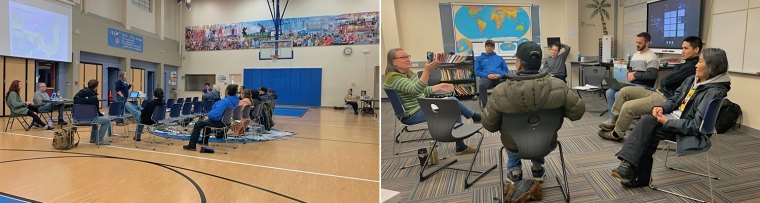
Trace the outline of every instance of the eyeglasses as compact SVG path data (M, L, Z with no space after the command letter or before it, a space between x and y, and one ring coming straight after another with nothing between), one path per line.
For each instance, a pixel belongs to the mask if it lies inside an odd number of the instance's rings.
M404 56L396 57L393 59L410 59L411 57L411 55L408 55Z

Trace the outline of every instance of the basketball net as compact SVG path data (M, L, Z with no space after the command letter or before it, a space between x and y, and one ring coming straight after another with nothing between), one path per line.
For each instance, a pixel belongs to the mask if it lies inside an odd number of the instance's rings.
M277 54L273 54L271 55L270 55L272 59L273 60L271 61L276 63L278 58L278 55Z

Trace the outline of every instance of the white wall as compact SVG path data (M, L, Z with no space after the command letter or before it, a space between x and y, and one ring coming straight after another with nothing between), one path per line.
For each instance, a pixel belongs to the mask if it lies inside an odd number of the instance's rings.
M90 13L112 20L119 22L123 24L124 22L124 4L120 1L114 1L92 0L86 0L83 5L86 12Z
M540 11L541 41L545 44L546 36L557 36L561 37L562 42L572 47L570 56L577 56L579 36L578 32L578 0L556 1L522 0L501 1L497 2L472 0L413 0L395 0L391 1L382 1L381 21L383 50L382 52L383 68L385 67L384 57L388 50L399 47L403 48L413 57L411 61L424 61L426 51L443 52L443 45L440 20L439 3L480 3L517 4L521 5L532 4L539 4ZM514 69L513 61L507 61L510 69ZM549 50L544 48L544 55L548 56ZM569 58L567 66L569 67L573 57ZM574 74L574 78L579 77Z
M155 14L158 7L156 4L159 3L155 0L150 2L153 4L151 13L135 6L134 6L130 0L126 0L122 3L124 3L126 7L126 26L128 29L137 28L152 33L156 33L156 16Z
M275 62L258 60L259 49L219 51L183 52L182 68L178 69L180 76L187 74L221 74L229 77L230 74L242 74L243 68L248 67L323 67L322 92L322 106L343 106L343 98L353 82L355 91L359 89L371 90L374 86L373 71L372 67L379 65L378 58L379 45L352 45L354 52L351 56L343 56L343 49L347 46L311 47L300 47L294 48L294 60L279 60ZM269 11L266 1L234 0L223 1L205 0L194 0L191 10L182 9L182 15L183 27L188 26L241 22L259 20L272 20ZM286 18L329 15L360 12L379 11L378 0L323 0L321 1L291 1L284 16ZM178 82L179 97L200 96L200 91L186 91L183 82ZM362 54L363 50L369 51L368 55Z
M178 11L180 6L183 6L175 3L177 2L173 0L169 0L169 2L165 2L163 9L164 13L163 12L164 20L162 24L163 28L164 36L171 39L178 41L185 36L179 36L180 33L184 34L184 32L179 30L184 30L179 23L179 15Z

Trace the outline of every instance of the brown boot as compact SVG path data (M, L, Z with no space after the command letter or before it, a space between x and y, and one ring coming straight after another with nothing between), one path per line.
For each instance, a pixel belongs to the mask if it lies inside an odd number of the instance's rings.
M613 116L612 118L605 121L599 125L600 129L608 131L613 131L615 127L618 116Z

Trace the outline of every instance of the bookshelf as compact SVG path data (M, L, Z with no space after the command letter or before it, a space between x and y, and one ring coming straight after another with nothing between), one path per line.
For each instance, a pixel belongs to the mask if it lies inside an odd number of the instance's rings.
M458 63L446 63L438 65L438 70L440 74L440 83L449 83L455 85L455 91L454 96L459 97L471 97L477 95L475 83L476 81L474 71L474 61L472 56L467 56L466 59Z

